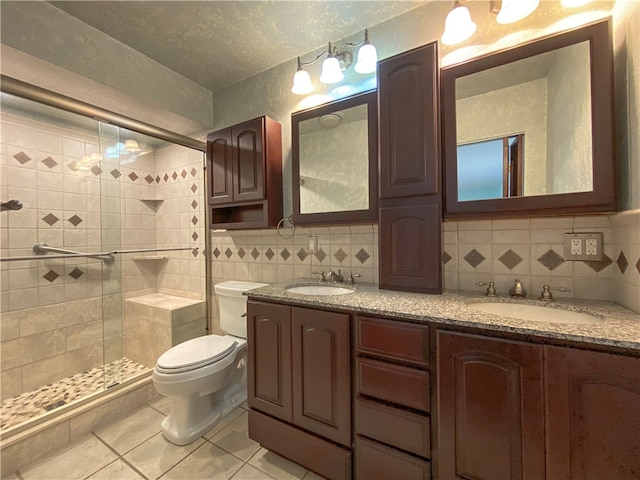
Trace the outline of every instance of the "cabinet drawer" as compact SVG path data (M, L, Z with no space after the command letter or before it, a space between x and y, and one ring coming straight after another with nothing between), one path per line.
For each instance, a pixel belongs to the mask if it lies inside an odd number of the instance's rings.
M357 389L359 393L365 394L373 397L427 412L430 411L429 373L424 371L363 358L358 358L356 362Z
M430 422L429 417L416 414L364 399L356 399L356 433L424 457L430 458Z
M359 480L385 480L396 479L427 480L431 478L430 473L430 463L426 461L422 461L409 455L396 451L392 449L358 437L355 443L355 477Z
M377 355L394 359L416 363L422 365L427 365L429 360L429 330L428 326L370 317L358 317L356 331L356 347L358 352Z

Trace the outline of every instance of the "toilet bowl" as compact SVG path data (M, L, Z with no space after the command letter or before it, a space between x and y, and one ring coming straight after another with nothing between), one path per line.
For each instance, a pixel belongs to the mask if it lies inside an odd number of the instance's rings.
M171 412L161 423L161 430L164 437L171 442L178 445L185 445L192 442L217 424L221 419L246 400L247 396L246 385L246 297L242 292L267 285L262 283L244 282L224 282L214 286L220 306L220 326L230 334L224 335L208 335L192 339L175 346L164 353L158 358L152 377L156 389L160 394L171 398Z

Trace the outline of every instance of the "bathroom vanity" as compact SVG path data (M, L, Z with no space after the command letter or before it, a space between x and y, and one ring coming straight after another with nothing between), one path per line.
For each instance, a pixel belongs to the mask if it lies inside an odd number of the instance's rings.
M348 285L354 292L346 295L306 295L287 291L288 285L272 285L248 292L249 436L264 446L328 478L335 479L569 478L586 472L595 478L633 478L640 469L640 411L640 316L618 305L604 302L548 302L454 293L431 295L380 290L374 285ZM534 321L480 312L474 305L488 303L524 303L548 309L549 315ZM569 311L596 317L590 324L552 323Z

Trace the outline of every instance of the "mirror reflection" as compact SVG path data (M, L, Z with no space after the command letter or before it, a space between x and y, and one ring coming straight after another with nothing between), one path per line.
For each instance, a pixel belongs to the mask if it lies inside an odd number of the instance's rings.
M369 209L369 195L368 104L361 105L332 112L299 122L300 210L301 214Z
M458 197L459 202L519 196L532 196L593 191L590 54L589 41L578 43L478 72L456 78L455 82Z

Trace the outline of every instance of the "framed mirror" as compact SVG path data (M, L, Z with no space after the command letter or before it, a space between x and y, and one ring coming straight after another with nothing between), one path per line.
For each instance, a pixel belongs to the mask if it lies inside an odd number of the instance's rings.
M613 64L610 20L606 20L443 69L441 74L443 145L445 168L445 217L455 218L524 216L615 210L613 146Z
M297 224L323 224L375 222L377 218L377 109L376 91L360 94L317 107L292 114L293 221Z

